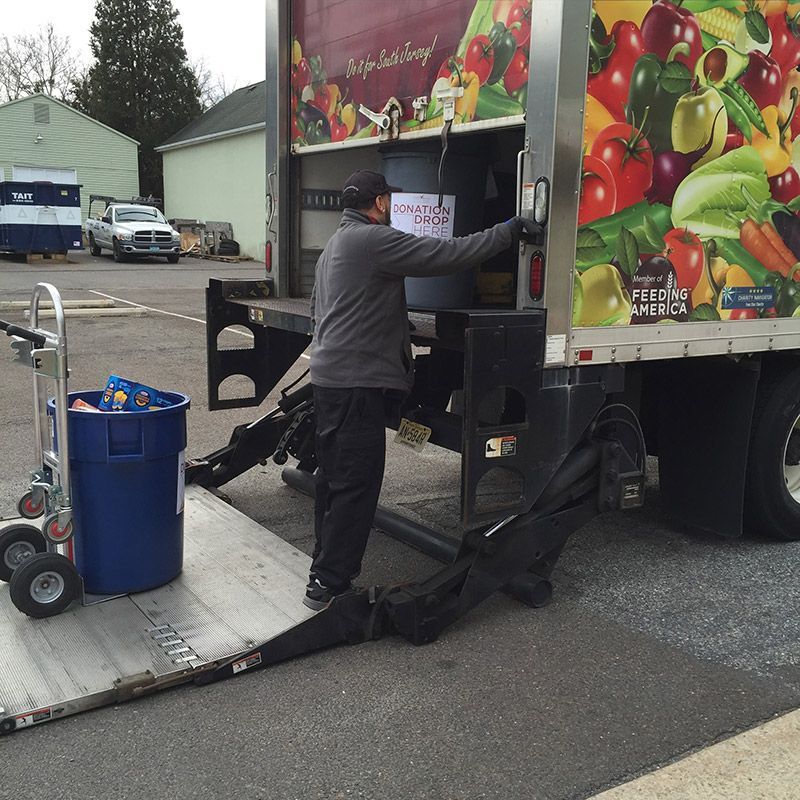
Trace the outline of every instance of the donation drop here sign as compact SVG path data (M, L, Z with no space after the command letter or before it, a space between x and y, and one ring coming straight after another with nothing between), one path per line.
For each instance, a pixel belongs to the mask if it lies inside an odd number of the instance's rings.
M419 193L392 193L391 219L393 228L419 236L425 236L452 239L455 211L455 195L444 195L442 205L438 205L438 195Z

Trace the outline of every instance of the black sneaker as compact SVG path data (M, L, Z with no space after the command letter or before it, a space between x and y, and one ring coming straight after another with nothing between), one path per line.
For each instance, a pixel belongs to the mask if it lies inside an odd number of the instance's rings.
M350 586L336 591L329 589L321 584L316 580L312 580L307 587L306 593L302 601L305 606L315 611L320 611L327 607L334 598L350 590Z

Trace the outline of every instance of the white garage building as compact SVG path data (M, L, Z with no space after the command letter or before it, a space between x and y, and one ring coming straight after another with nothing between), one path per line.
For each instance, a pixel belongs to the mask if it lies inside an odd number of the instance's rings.
M240 244L241 254L259 261L264 261L266 237L265 204L266 184L265 81L238 89L155 149L163 155L165 213L168 218L196 219L202 222L228 222L232 224L233 236Z

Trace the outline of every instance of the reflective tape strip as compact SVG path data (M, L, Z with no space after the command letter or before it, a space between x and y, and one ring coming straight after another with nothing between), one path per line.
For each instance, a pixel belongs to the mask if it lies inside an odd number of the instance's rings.
M25 205L0 205L0 225L38 225L79 226L81 222L81 210L79 206L47 206Z

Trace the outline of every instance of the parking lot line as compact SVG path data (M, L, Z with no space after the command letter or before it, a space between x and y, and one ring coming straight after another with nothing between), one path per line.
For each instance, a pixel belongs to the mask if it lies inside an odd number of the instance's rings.
M184 315L175 312L171 312L155 308L117 297L95 290L88 290L92 293L102 297L150 311L183 319L200 323L204 325L206 324L205 320ZM252 339L252 334L239 331L230 331Z
M202 319L188 316L177 313L159 309L132 301L117 297L95 290L88 290L94 294L118 302L144 309L149 311L200 323L206 326L206 321ZM249 338L253 338L251 333L247 332L230 329L229 332ZM300 356L305 359L311 359L307 354L304 353Z

